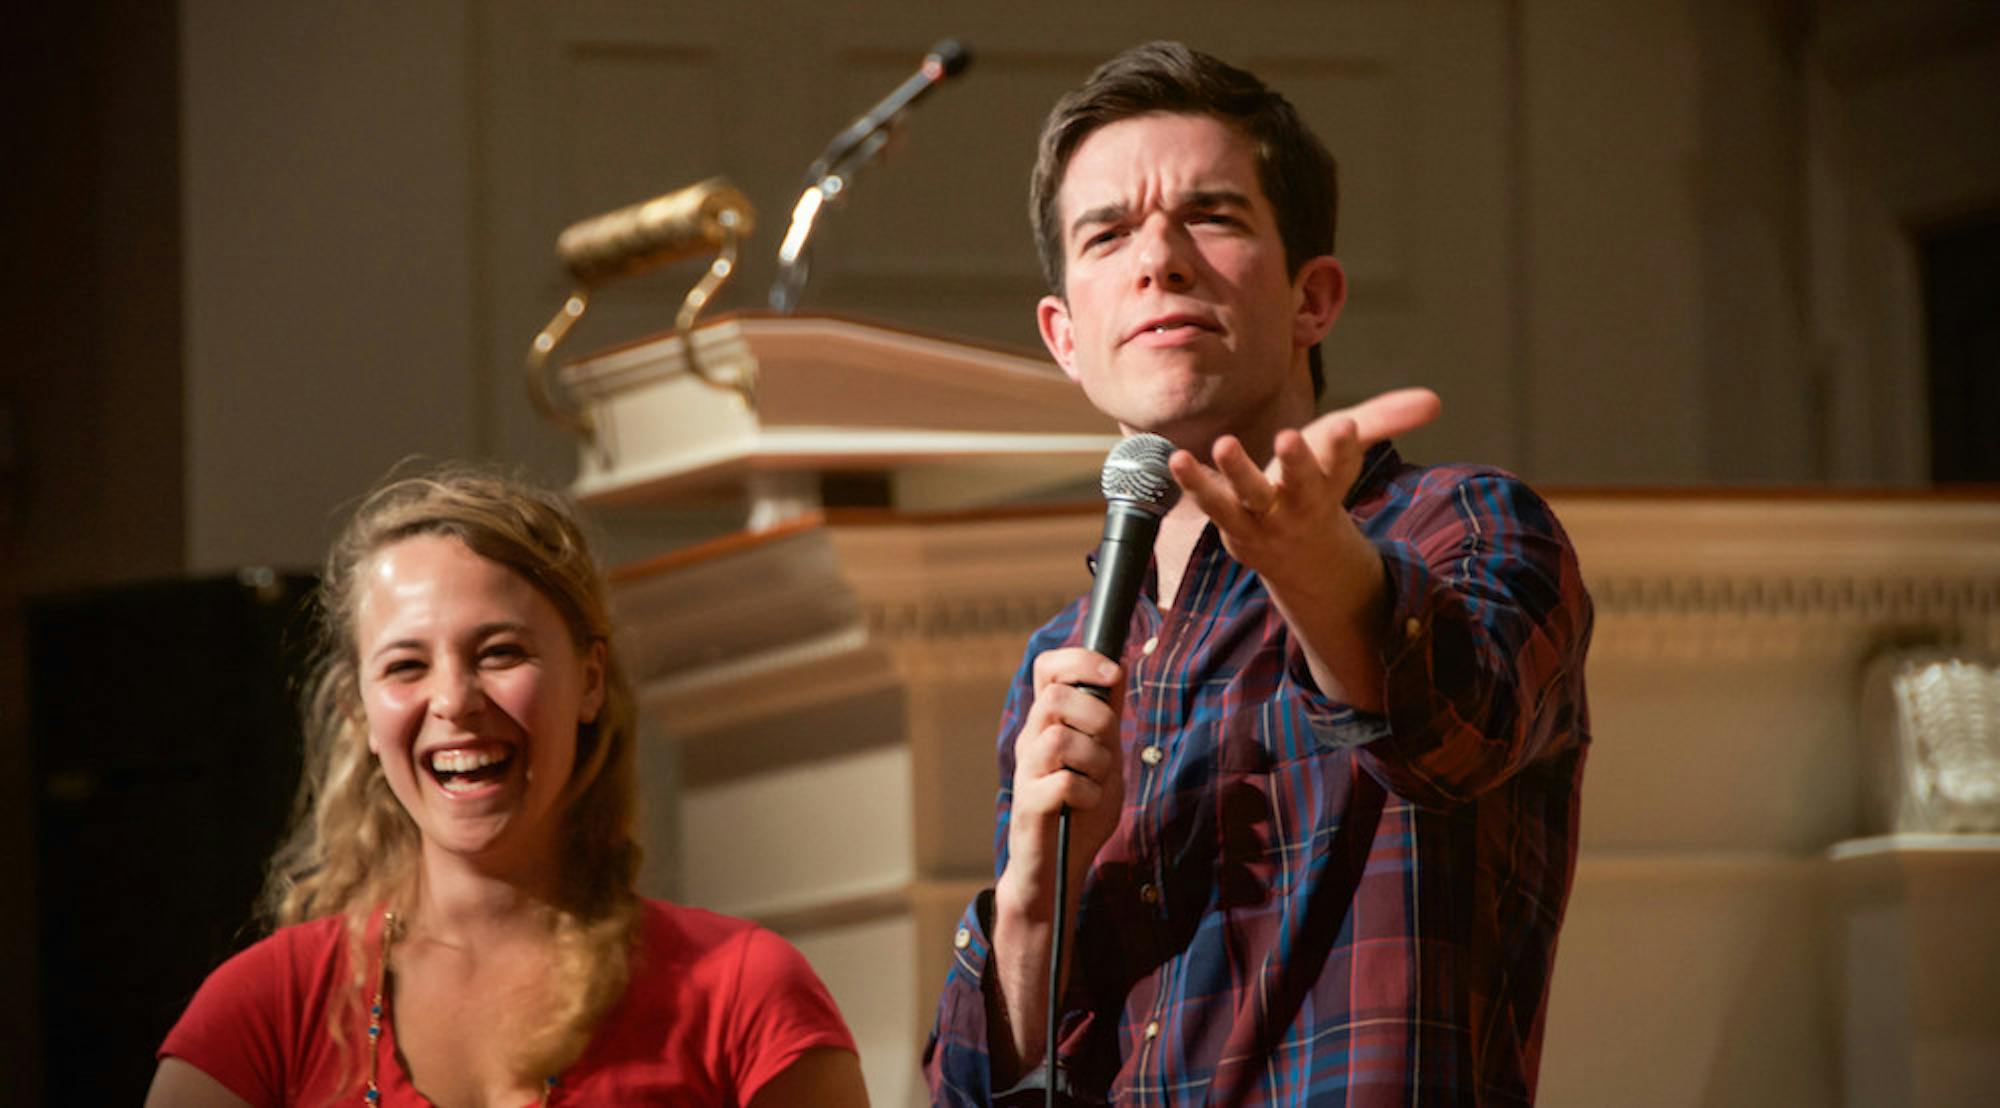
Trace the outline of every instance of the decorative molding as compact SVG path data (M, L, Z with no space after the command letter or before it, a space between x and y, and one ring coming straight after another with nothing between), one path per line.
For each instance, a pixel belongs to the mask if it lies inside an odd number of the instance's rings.
M1011 636L1017 645L1071 601L1076 592L1037 591L973 596L930 596L912 600L886 600L865 604L864 615L870 633L896 645L931 645L942 641L999 636Z
M1552 498L1576 546L1599 617L1592 658L1691 660L1848 656L1856 660L1882 646L1924 644L1976 649L2000 647L2000 502L1923 497L1559 496Z

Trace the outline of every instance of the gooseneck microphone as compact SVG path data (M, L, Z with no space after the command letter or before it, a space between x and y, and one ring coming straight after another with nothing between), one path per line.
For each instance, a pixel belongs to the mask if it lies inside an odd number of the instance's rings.
M815 180L844 159L940 83L963 72L970 62L970 53L958 40L947 38L934 44L916 71L880 102L859 116L832 140L808 174L808 180Z
M959 41L947 38L935 43L916 71L881 101L856 118L833 139L806 172L804 186L792 210L792 216L778 251L779 268L767 298L771 309L788 314L796 307L810 269L807 247L822 209L842 198L853 177L878 154L890 136L891 128L915 103L943 82L965 71L970 62L970 51Z
M1083 635L1083 646L1115 661L1121 660L1135 602L1144 582L1161 520L1177 501L1181 492L1167 464L1176 447L1162 436L1144 433L1125 438L1111 450L1101 472L1100 486L1108 506ZM1054 926L1049 973L1045 1059L1045 1104L1055 1105L1057 1037L1059 1023L1061 973L1067 913L1070 812L1066 805L1059 812L1056 855ZM1110 690L1087 684L1077 686L1108 703Z

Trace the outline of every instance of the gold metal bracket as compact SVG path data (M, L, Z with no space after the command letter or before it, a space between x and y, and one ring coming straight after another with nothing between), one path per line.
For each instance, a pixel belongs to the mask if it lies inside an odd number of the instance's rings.
M608 281L641 273L677 259L713 248L717 255L683 301L674 322L689 372L710 386L734 390L754 404L754 378L725 380L710 373L696 352L693 331L700 313L736 269L742 240L754 229L754 211L747 197L721 177L712 179L574 224L559 235L556 252L578 285L551 320L533 338L526 361L529 400L547 420L603 450L590 410L563 395L551 355L586 312L593 289Z

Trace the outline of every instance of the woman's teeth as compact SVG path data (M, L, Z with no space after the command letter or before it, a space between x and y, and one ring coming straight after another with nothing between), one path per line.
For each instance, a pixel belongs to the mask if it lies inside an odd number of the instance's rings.
M463 790L472 788L499 775L512 759L512 751L487 748L453 749L439 751L429 756L430 768L441 786L448 790Z

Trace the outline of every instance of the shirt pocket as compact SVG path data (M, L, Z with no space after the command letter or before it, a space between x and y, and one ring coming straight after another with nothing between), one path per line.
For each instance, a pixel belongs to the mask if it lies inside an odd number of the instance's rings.
M1312 704L1317 695L1286 680L1275 693L1244 707L1222 731L1215 826L1220 888L1227 904L1243 905L1285 900L1298 873L1337 829L1354 766L1353 746L1373 735L1363 714L1341 705L1325 710Z

